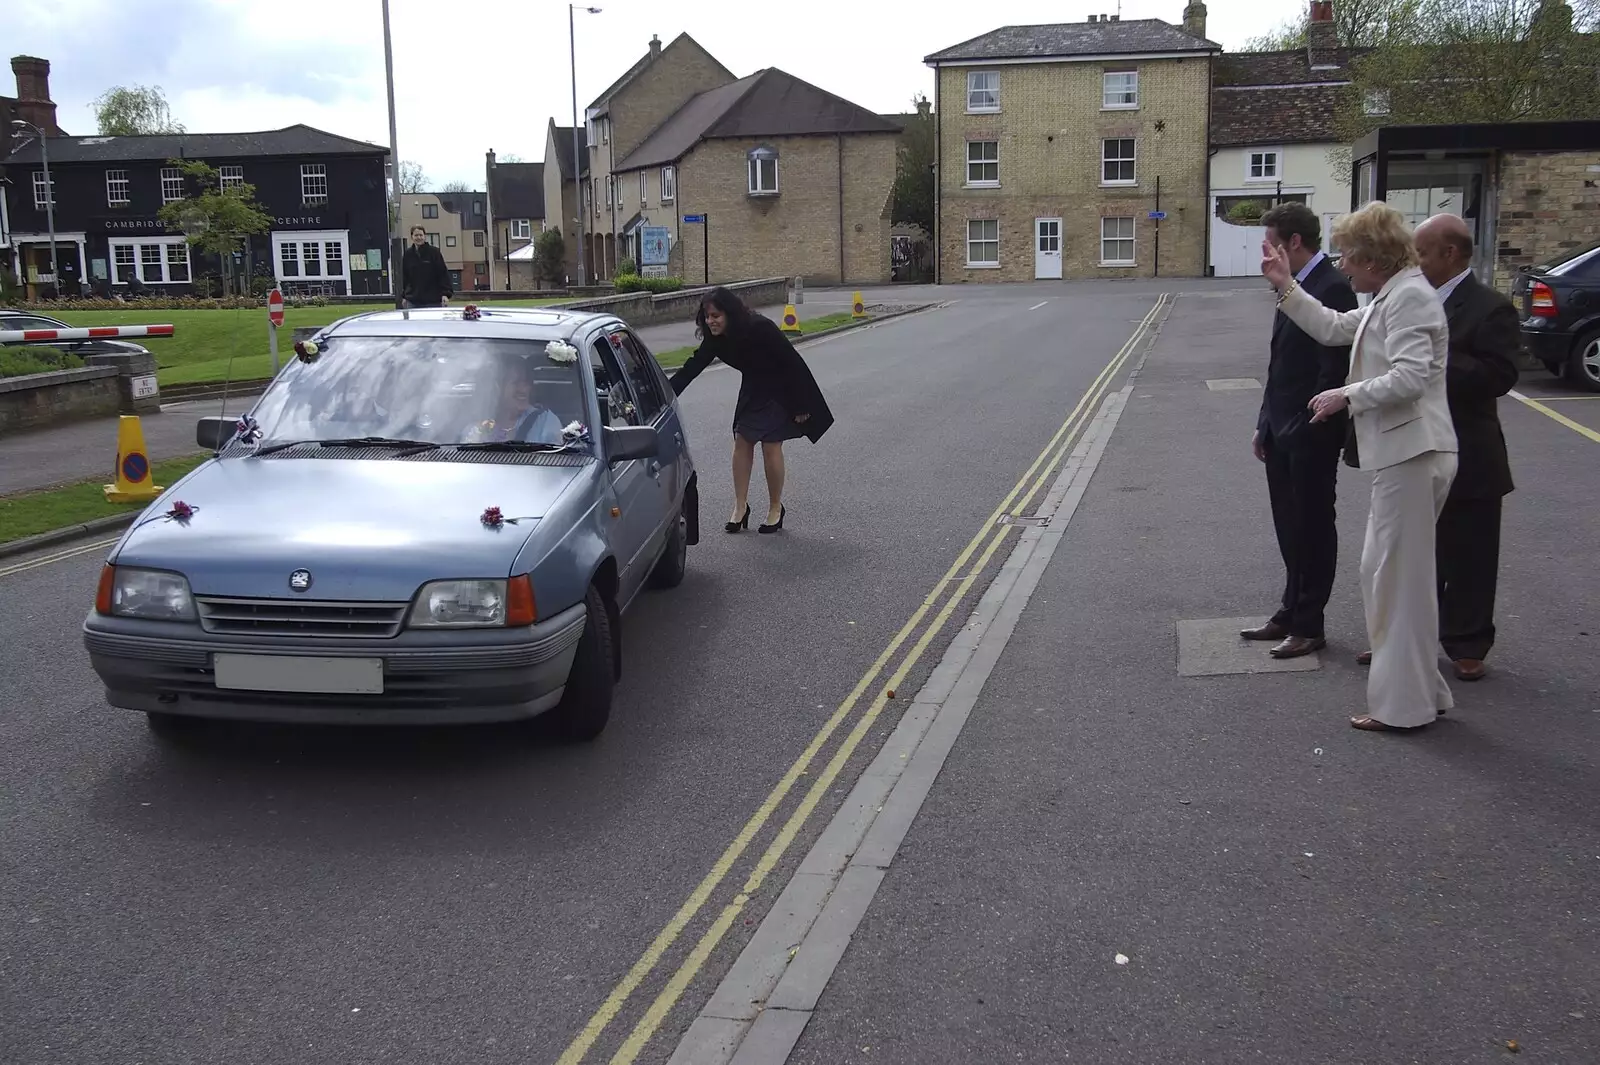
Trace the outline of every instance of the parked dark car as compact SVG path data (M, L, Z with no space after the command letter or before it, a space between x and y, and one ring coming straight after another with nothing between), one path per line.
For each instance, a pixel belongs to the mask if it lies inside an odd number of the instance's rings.
M148 349L136 343L113 339L95 338L95 339L49 342L49 346L79 355L147 352ZM66 329L74 327L60 321L34 312L0 308L0 332L8 331L46 329Z
M1522 313L1522 333L1526 347L1551 372L1589 391L1600 392L1600 241L1563 252L1540 265L1522 269L1513 282L1513 299Z

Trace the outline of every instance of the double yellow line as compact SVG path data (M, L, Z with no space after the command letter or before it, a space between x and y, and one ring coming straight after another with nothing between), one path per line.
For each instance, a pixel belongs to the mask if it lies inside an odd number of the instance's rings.
M558 1065L578 1065L621 1012L629 999L699 913L828 742L868 691L876 686L878 692L754 866L737 895L727 903L610 1059L612 1065L628 1065L636 1060L746 905L771 873L878 718L891 691L904 681L970 590L1013 527L996 524L1003 514L1023 512L1052 476L1119 373L1172 298L1164 292L1120 350L1099 373L1070 415L923 601L764 800L700 882L558 1059ZM952 582L956 587L886 682L878 682L893 656L919 627ZM976 564L960 575L976 554Z
M115 543L120 539L120 536L99 540L59 551L0 569L0 578L39 568L98 550Z

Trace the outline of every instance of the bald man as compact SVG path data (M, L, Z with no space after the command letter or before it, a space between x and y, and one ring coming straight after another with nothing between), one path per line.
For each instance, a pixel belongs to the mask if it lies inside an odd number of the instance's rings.
M1459 446L1458 470L1437 525L1436 549L1441 643L1461 680L1480 680L1486 673L1485 661L1495 638L1494 614L1503 498L1514 489L1496 402L1517 382L1516 358L1521 346L1518 314L1507 297L1480 282L1472 273L1473 237L1467 222L1455 215L1437 215L1418 226L1415 236L1422 271L1441 297L1449 327L1447 394Z

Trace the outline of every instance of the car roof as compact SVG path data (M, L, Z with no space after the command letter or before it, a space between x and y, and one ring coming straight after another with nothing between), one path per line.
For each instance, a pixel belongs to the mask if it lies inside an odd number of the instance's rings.
M538 340L569 339L589 325L622 324L614 315L546 308L478 307L478 319L467 320L459 307L372 311L336 321L322 331L324 336L385 336L408 335L445 337L464 336L487 336L502 339L521 339Z
M0 308L0 317L31 317L53 322L66 328L66 323L47 315L34 311L16 309Z

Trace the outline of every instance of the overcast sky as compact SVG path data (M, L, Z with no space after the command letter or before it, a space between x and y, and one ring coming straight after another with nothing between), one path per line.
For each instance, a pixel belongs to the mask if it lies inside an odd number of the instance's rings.
M302 123L359 139L388 144L380 0L59 0L39 4L4 1L8 54L32 54L52 61L51 85L61 126L73 135L95 132L91 100L112 85L160 85L176 118L192 132L250 131ZM997 0L984 4L914 3L902 0L807 0L803 3L741 0L595 0L600 14L577 14L578 97L582 108L643 54L653 33L665 43L687 31L738 76L775 66L878 112L906 111L915 92L932 93L932 76L921 57L1003 25L1084 21L1090 13L1117 13L1117 0ZM486 150L542 161L547 119L569 123L572 109L566 4L549 0L471 0L457 9L438 0L390 0L400 157L420 162L434 186L458 179L482 188ZM1296 0L1211 0L1207 34L1228 49L1291 18L1304 6ZM1181 22L1185 0L1124 0L1121 16ZM15 91L6 71L3 93Z

